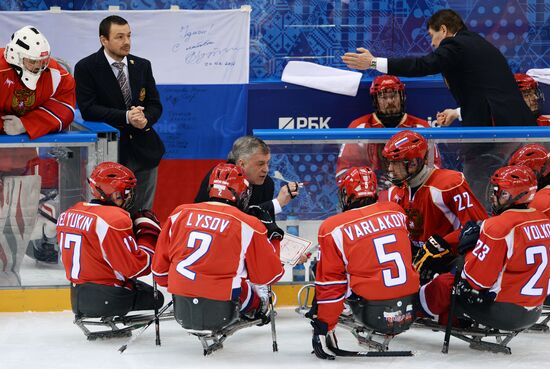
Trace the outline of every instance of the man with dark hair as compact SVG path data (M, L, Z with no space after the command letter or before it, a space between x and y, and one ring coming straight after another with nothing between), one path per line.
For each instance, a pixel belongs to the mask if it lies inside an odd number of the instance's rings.
M119 16L109 16L101 21L99 28L99 38L102 46L99 51L79 61L75 66L76 92L77 102L84 119L94 121L103 121L120 130L119 153L119 162L130 168L135 174L138 180L137 196L132 209L152 208L156 185L158 165L165 151L164 146L153 126L161 116L162 107L152 72L151 63L147 60L130 54L131 40L131 31L128 22Z
M433 14L426 25L435 50L427 55L419 58L386 58L374 57L368 49L358 48L358 53L346 53L342 58L349 68L365 70L370 68L393 75L412 77L441 73L461 110L447 110L437 118L439 124L448 125L458 117L464 126L502 126L535 125L535 119L524 102L516 84L508 63L500 51L481 36L468 30L459 15L451 9L443 9Z
M429 128L430 126L427 121L409 114L405 113L405 104L406 98L405 85L398 77L390 75L380 75L373 79L370 90L374 112L362 116L352 121L347 128ZM382 167L380 154L383 147L381 144L360 144L345 144L341 147L336 166L336 175L337 177L350 167L368 165L373 171L379 171Z

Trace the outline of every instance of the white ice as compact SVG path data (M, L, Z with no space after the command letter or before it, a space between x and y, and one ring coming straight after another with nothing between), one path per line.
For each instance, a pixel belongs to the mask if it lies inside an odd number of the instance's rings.
M441 353L443 333L418 328L414 328L400 335L390 343L390 350L413 350L414 357L386 358L339 358L331 362L319 360L311 352L311 329L307 319L301 318L290 308L280 308L277 320L277 337L279 352L273 354L270 327L253 327L239 331L225 341L223 349L204 358L199 339L189 335L174 321L161 321L162 346L155 346L155 334L153 325L127 347L126 353L121 354L116 350L129 339L121 338L107 340L87 341L81 331L73 323L72 312L42 313L0 313L0 369L36 368L41 369L84 369L88 368L115 369L138 369L187 368L196 369L219 368L297 368L302 369L347 368L396 368L417 369L436 368L444 369L490 368L507 369L549 368L550 359L550 334L522 333L511 341L512 355L496 354L471 350L466 343L451 337L449 353L445 355ZM363 350L348 331L336 329L341 349Z

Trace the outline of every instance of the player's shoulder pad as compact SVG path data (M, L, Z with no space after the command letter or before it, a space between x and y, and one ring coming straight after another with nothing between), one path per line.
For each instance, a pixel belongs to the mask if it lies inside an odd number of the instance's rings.
M113 228L120 229L130 229L133 227L133 223L129 213L125 210L119 207L115 206L102 206L96 213L106 222Z

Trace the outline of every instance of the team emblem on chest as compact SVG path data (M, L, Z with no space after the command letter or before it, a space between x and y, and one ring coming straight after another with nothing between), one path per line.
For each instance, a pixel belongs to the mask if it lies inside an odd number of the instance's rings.
M31 110L35 103L36 99L35 91L30 90L25 88L19 90L15 90L12 100L12 109L16 116L20 116L24 115Z

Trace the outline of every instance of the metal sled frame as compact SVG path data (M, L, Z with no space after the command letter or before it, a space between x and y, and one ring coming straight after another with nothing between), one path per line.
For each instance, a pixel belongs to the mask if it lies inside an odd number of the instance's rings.
M380 333L355 321L353 316L344 316L341 315L338 322L338 326L349 330L358 341L359 345L365 346L376 351L390 353L393 351L389 351L389 342L396 336L392 335L388 335Z
M298 302L298 306L295 310L300 316L304 317L307 312L312 308L308 303L309 299L310 301L310 296L315 296L315 285L310 283L305 285L301 287L297 294Z
M522 331L502 331L497 329L486 327L477 327L465 328L452 328L451 335L470 344L469 347L476 350L498 353L511 354L511 348L507 346L512 339ZM434 331L440 331L445 332L446 327L426 318L420 318L415 321L414 325L417 327L430 329ZM496 343L486 341L482 340L487 337L495 337Z
M223 348L223 342L230 336L239 330L263 323L262 319L250 320L239 319L218 331L208 330L199 330L185 329L186 332L199 338L203 347L203 353L205 357L213 352Z
M151 314L141 314L137 315L110 317L92 318L84 317L76 315L74 322L83 332L88 340L105 339L120 337L128 337L132 335L132 331L143 327L148 324L151 320L155 319L155 315ZM174 319L173 311L160 316L160 320ZM108 328L103 330L93 331L88 328L92 326L98 326Z

